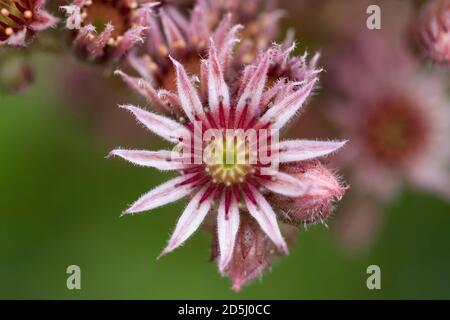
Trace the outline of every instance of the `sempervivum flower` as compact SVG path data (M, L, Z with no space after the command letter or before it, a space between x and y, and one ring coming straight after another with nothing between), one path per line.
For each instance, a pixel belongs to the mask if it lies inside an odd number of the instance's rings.
M141 77L133 77L119 70L115 72L133 89L145 97L147 101L161 110L172 115L179 115L183 112L178 106L177 99L172 92L177 88L174 80L177 71L172 62L165 64L162 54L158 63L147 54L141 56L131 53L128 56L130 64L138 71ZM263 98L267 102L273 99L274 95L286 86L288 80L297 82L314 79L318 71L315 68L319 58L319 53L315 54L309 63L307 63L307 52L302 56L290 57L296 45L292 43L288 44L288 39L281 45L276 45L271 48L272 55L270 65L267 74L267 85L270 89ZM226 15L218 27L209 39L202 38L205 42L211 39L215 42L217 55L223 63L223 78L228 79L235 79L239 81L233 83L233 90L239 90L239 82L246 83L254 71L254 66L245 66L242 78L236 78L244 64L241 50L231 60L230 53L237 42L236 35L241 26L231 24L231 15ZM207 102L208 89L207 84L208 79L207 60L201 59L201 56L206 56L204 45L198 46L192 51L194 43L202 43L193 41L189 42L189 51L185 46L183 55L173 47L169 50L165 45L155 45L159 42L154 40L152 45L164 49L165 54L170 51L171 56L182 60L184 66L196 81L200 82L200 99L203 104ZM149 30L158 30L151 22L153 18L151 11L146 11L148 21L144 24L149 26ZM164 10L160 14L162 21L169 18L164 15ZM192 22L200 21L198 17L194 18L193 12ZM154 34L147 38L158 39ZM187 34L193 34L195 27ZM156 51L149 51L157 57Z
M74 38L73 43L74 48L79 55L91 61L100 62L116 62L122 58L129 50L137 44L143 42L142 34L145 28L138 23L138 10L139 4L137 0L74 0L72 4L67 6L62 7L68 15L66 25L73 33Z
M418 24L420 40L427 54L434 60L440 63L450 63L450 0L433 0L425 5L420 15Z
M0 0L0 46L25 46L28 39L35 34L55 25L58 20L43 9L46 0Z
M228 52L227 46L231 46L235 44L229 40L242 28L242 41L238 47L236 56L231 61L237 69L254 60L259 50L266 49L277 33L280 10L273 10L275 1L248 1L244 3L236 1L206 1L197 1L188 15L182 13L177 2L167 1L156 4L153 0L143 4L140 16L142 24L149 28L145 31L147 41L146 52L133 53L128 56L130 65L137 71L142 78L148 81L155 87L174 91L173 80L176 71L168 57L169 55L182 61L187 70L199 78L204 70L200 62L201 58L207 55L208 43L212 36L219 52ZM233 32L226 33L231 27ZM150 5L153 10L146 10ZM231 68L227 69L232 72Z
M446 93L446 82L438 75L424 73L399 40L390 42L380 34L370 32L354 39L351 45L346 43L342 50L335 53L335 60L330 60L329 71L333 83L341 97L337 102L333 120L343 131L344 135L352 140L352 145L340 154L341 160L352 172L352 190L379 206L379 202L384 203L394 198L403 184L407 183L450 199L450 172L448 168L450 161L450 153L448 142L450 123ZM371 239L353 239L348 242L367 241ZM347 227L343 227L343 232L352 232ZM376 210L372 210L373 214L381 214ZM346 221L343 226L350 225ZM373 221L380 219L366 219Z
M249 46L258 49L264 49L268 47L273 40L277 37L279 30L279 21L285 14L284 10L278 9L278 0L251 0L247 1L231 0L225 1L207 0L203 0L198 2L213 26L215 24L220 21L221 17L227 13L231 13L233 23L238 23L244 25L244 31L242 37L244 43L243 46ZM248 61L251 61L252 57L257 51L252 53L251 51L246 53Z
M217 236L220 255L218 261L220 271L231 276L238 273L234 264L229 265L233 259L236 239L240 229L241 215L248 215L281 253L288 253L288 246L280 230L275 212L264 194L273 192L289 197L298 197L307 193L315 176L303 179L277 169L279 164L303 161L328 155L340 148L345 143L301 140L277 142L277 133L301 108L317 81L317 70L311 70L302 82L278 81L271 87L265 88L274 51L268 50L254 63L233 79L225 80L224 75L227 71L227 61L233 57L227 52L221 54L211 39L208 58L204 63L206 76L200 80L199 89L205 93L204 100L195 87L182 64L172 58L176 74L177 94L171 93L172 102L184 113L177 121L131 106L123 106L151 131L170 142L177 143L177 147L172 151L115 150L111 153L135 164L179 172L179 176L146 193L123 213L130 214L150 210L185 197L191 197L189 203L180 218L166 248L161 255L172 251L184 243L199 227L207 215L217 211ZM245 272L245 264L237 264Z

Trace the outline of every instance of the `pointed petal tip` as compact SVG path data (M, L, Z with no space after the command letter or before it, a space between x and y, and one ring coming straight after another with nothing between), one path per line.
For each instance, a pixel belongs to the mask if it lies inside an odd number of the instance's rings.
M160 260L160 258L161 258L170 252L167 248L167 246L158 256L156 259L156 260Z
M228 266L229 262L230 261L222 261L220 262L219 263L219 271L222 276L226 276L226 267Z
M117 69L112 73L117 76L117 75L121 76L126 74L122 71L123 70L118 69Z
M180 62L178 61L169 54L168 56L169 58L176 68L177 68L181 66Z
M132 215L132 212L129 211L129 209L127 209L123 211L122 212L119 217L121 218L125 216Z
M124 104L120 104L117 106L121 109L124 109L130 111L130 112L134 112L134 109L139 109L138 107L128 104L129 105Z
M243 284L243 282L241 281L233 281L232 288L232 290L236 293L240 292L242 288Z

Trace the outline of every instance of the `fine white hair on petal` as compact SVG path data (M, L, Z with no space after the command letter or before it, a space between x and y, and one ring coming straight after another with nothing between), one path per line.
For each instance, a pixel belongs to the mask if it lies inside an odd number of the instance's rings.
M270 65L271 57L271 51L267 51L263 56L254 73L251 77L239 99L237 106L237 112L241 112L248 103L248 107L250 116L254 116L258 109L261 98L267 78L267 73Z
M193 122L197 114L202 121L204 118L204 113L202 105L196 89L187 75L186 71L182 65L177 61L171 57L170 57L176 69L177 79L177 85L178 93L181 105L187 117Z
M131 88L144 97L145 97L148 102L154 105L158 108L162 109L169 112L170 110L166 103L161 99L158 93L151 83L143 78L132 77L128 75L120 70L116 70L114 73L115 75L119 75L126 84Z
M211 207L214 199L210 197L200 204L200 201L202 197L208 186L206 186L196 193L196 194L191 200L185 209L178 221L174 231L171 237L167 246L162 252L158 258L172 251L184 243L199 227L203 221L209 211Z
M282 141L278 143L275 147L276 150L279 151L279 163L288 162L301 161L313 159L319 157L323 157L335 152L339 149L343 147L348 141L326 141L304 140L291 140L287 141Z
M261 117L260 122L262 124L271 123L271 129L281 129L293 116L303 105L305 101L310 95L312 90L318 79L314 78L315 79L311 80L306 84L293 93L292 93L283 99L272 107Z
M271 206L260 192L253 187L249 186L250 190L253 195L255 199L257 204L254 204L248 195L244 194L244 199L248 210L250 214L258 223L261 228L279 249L286 254L288 254L288 248L286 243L282 235L278 225L276 215Z
M134 106L130 105L123 105L118 107L120 107L128 110L134 114L138 121L145 125L148 129L161 137L169 142L178 143L180 137L183 138L190 137L190 133L188 129L179 123L169 118L150 112L144 110Z
M190 177L188 176L182 176L172 179L153 189L147 193L142 196L126 210L123 213L123 215L131 214L150 210L176 201L186 196L191 193L191 187L188 185L184 185L180 186L178 185Z
M219 61L218 60L216 49L213 41L211 38L210 47L208 65L208 85L209 93L208 91L209 105L210 109L214 112L216 112L218 108L220 101L223 105L224 109L228 109L230 105L229 89L224 79L223 71Z
M180 154L173 151L163 150L158 151L136 150L115 149L109 154L112 156L117 156L122 158L134 164L147 167L152 167L161 170L181 170L186 168L191 165L187 162L191 159L186 157L183 158Z
M239 229L240 219L238 204L235 198L232 196L230 200L230 206L227 214L226 210L225 197L225 193L221 199L218 211L217 220L217 228L219 248L219 269L222 274L232 258L237 234Z
M307 184L300 180L286 173L281 172L276 170L269 170L268 168L264 168L266 174L271 174L271 180L262 179L261 178L259 182L266 188L275 193L290 197L299 197L303 195L308 188Z

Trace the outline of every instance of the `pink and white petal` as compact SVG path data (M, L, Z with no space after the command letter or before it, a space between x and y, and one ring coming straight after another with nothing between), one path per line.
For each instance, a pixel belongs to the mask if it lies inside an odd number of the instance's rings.
M94 37L95 32L95 28L93 25L89 24L85 26L84 26L78 30L78 33L76 37L73 42L73 46L76 48L83 48L88 45L92 42L92 37Z
M317 81L317 78L314 78L302 87L279 102L272 107L262 116L260 120L260 124L264 125L268 123L272 123L271 128L276 129L281 129L295 114L302 106L311 93L314 86Z
M260 192L253 187L249 186L250 191L255 199L256 201L256 205L244 192L244 198L245 202L250 214L258 223L261 228L273 242L278 248L286 254L288 254L288 248L286 243L282 235L277 222L276 215L271 206Z
M299 197L303 195L307 190L308 186L305 182L294 177L286 173L281 172L276 170L266 168L264 173L270 175L271 179L259 179L259 181L264 187L273 192L289 197Z
M279 145L274 147L279 151L279 163L287 162L302 161L312 159L329 155L335 152L339 149L343 147L348 141L325 141L303 140L292 140L290 141L283 141L278 144Z
M200 97L202 102L206 104L208 97L208 76L209 78L208 71L209 67L208 65L208 61L203 59L200 62Z
M15 47L24 47L26 44L26 38L27 30L25 27L24 29L11 35L7 40L0 42L0 46L5 45Z
M147 101L157 107L166 111L170 111L168 107L162 100L159 96L157 92L150 82L142 78L131 77L125 73L120 70L116 70L114 73L115 75L119 75L122 79L130 88L134 90L141 95L146 98Z
M41 10L35 12L35 19L34 17L35 22L34 22L29 26L32 30L37 31L42 31L48 28L55 26L59 21L59 19L50 14L45 11Z
M450 200L450 175L447 169L443 166L437 165L436 162L433 166L429 167L429 164L420 166L414 168L408 172L408 178L415 186L428 192L432 192L437 194L443 197L448 200Z
M124 34L122 39L115 48L112 53L110 58L112 61L116 61L120 59L126 55L130 49L139 43L144 43L143 32L146 28L142 26L137 26L130 29Z
M181 14L179 10L178 10L174 7L169 6L166 8L167 12L167 13L183 32L184 34L188 34L189 30L189 21Z
M231 53L235 45L235 44L239 42L237 35L238 31L244 27L241 25L234 25L228 32L222 45L218 47L218 58L223 68L223 73L228 74L229 59Z
M114 26L109 23L105 26L105 30L102 32L97 36L88 44L87 49L88 54L90 59L94 60L104 55L104 50L114 30Z
M219 206L217 220L218 226L218 230L219 254L220 252L219 261L219 269L222 274L225 270L225 269L231 260L233 255L234 247L236 238L239 228L240 221L239 210L238 205L236 199L232 195L230 205L227 215L226 210L225 199L225 195L223 195Z
M188 162L191 159L183 158L178 152L164 150L158 151L136 150L132 150L116 149L111 152L109 156L117 156L122 158L134 164L147 167L152 167L161 170L181 170L186 168L189 166Z
M237 112L240 113L244 108L247 104L250 116L250 117L255 115L258 109L265 84L267 79L267 75L268 69L270 65L271 59L271 51L269 51L264 54L255 71L249 81L246 85L244 90L242 94L239 98L237 105Z
M179 27L176 25L172 19L163 8L160 11L160 15L161 21L165 36L166 36L167 42L171 50L171 52L176 53L182 49L186 48L186 42Z
M139 73L140 77L148 81L152 84L153 83L155 83L155 79L152 71L150 67L149 68L149 63L154 64L155 63L151 60L150 61L147 59L151 59L149 56L144 56L147 58L143 58L145 57L140 55L135 51L133 49L126 57L127 63L137 72Z
M122 105L120 107L128 110L133 113L137 120L146 126L149 130L158 135L169 142L178 143L180 137L187 138L185 137L190 137L191 134L187 128L175 121L163 116L152 113L131 105Z
M185 209L183 213L179 219L176 226L167 246L163 251L158 258L172 251L184 243L199 227L203 221L210 209L212 205L213 201L213 197L210 197L201 203L201 198L208 187L204 187L194 196Z
M178 93L181 105L184 111L187 116L191 121L195 121L195 117L196 115L200 117L200 121L204 119L204 113L202 105L196 89L187 75L186 71L182 65L177 61L171 57L170 57L176 69L177 79L177 85Z
M186 196L191 193L190 185L184 185L180 186L179 184L186 180L189 177L185 176L181 176L176 178L172 179L165 183L153 189L147 193L142 196L126 210L122 213L125 215L137 213L150 210L176 201Z
M220 48L222 47L229 31L231 25L232 17L231 13L226 13L222 19L214 32L213 38L215 43Z
M219 104L221 101L225 110L229 108L230 104L229 89L224 79L222 68L218 59L215 45L212 38L210 44L208 71L208 86L209 90L208 94L209 102L209 107L215 115L218 108Z

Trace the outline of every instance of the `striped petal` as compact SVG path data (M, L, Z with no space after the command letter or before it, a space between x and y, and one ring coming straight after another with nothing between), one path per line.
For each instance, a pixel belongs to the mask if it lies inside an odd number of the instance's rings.
M195 119L195 115L199 116L202 121L204 118L204 113L202 105L200 99L196 90L194 86L188 77L186 71L182 65L177 61L171 57L170 57L176 69L177 79L177 88L180 101L182 107L185 113L189 119L193 122Z
M172 251L184 243L199 227L203 221L205 217L209 211L213 202L213 197L210 197L202 202L201 202L203 195L206 191L207 187L204 187L194 196L185 209L178 221L174 231L171 237L167 246L160 255L160 257Z
M174 22L170 16L166 13L164 9L161 9L160 15L161 19L162 26L169 46L172 52L176 52L186 48L186 42L178 26Z
M131 207L124 211L123 215L131 214L150 210L178 200L184 197L190 193L191 189L189 184L180 186L179 184L186 180L187 176L179 176L181 177L174 178L150 191L139 198Z
M269 170L268 168L264 168L266 174L270 175L270 179L260 179L260 183L265 187L271 191L285 196L292 197L299 197L303 195L306 191L308 187L304 182L288 174L279 171L273 170Z
M286 254L288 253L288 248L286 243L282 236L277 222L276 215L269 203L266 200L262 194L253 187L249 185L249 188L253 196L256 203L251 200L248 195L244 193L244 199L249 212L258 223L261 228L274 243L278 248Z
M261 117L260 122L263 126L267 123L272 123L271 128L276 129L281 129L295 114L302 106L305 101L309 96L318 78L314 78L305 85L298 90L283 99L272 107Z
M179 170L187 168L189 166L188 162L190 159L186 158L182 158L179 154L173 151L162 150L160 151L132 150L116 149L111 152L110 155L120 157L134 164L147 167L152 167L161 170Z
M120 70L116 70L114 73L115 75L119 75L126 84L131 88L144 97L145 97L148 102L159 108L169 112L172 111L168 107L162 100L155 89L151 84L151 83L143 78L132 77L128 75Z
M169 142L178 143L180 137L190 137L190 131L182 125L177 122L170 119L169 118L152 113L131 105L123 105L119 107L129 110L132 114L133 113L137 120L143 124L151 131Z
M325 141L303 140L294 140L290 141L283 141L278 144L279 156L279 163L287 162L302 161L320 157L326 156L336 151L345 145L347 141Z
M219 250L220 254L219 259L219 269L222 274L232 258L235 242L239 227L240 221L239 211L237 202L235 197L230 197L230 206L227 214L226 210L226 206L225 193L221 199L218 211L217 221L218 225L218 234Z
M245 106L248 105L249 112L251 116L255 115L256 110L258 109L261 98L267 78L267 74L270 64L270 60L271 52L267 51L263 56L254 73L246 85L244 90L238 101L237 108L238 113L242 112Z
M208 80L208 88L209 108L213 111L214 115L218 109L219 103L222 102L224 109L227 110L230 104L229 90L227 85L224 79L222 68L218 60L216 49L212 39L210 45L209 57Z

